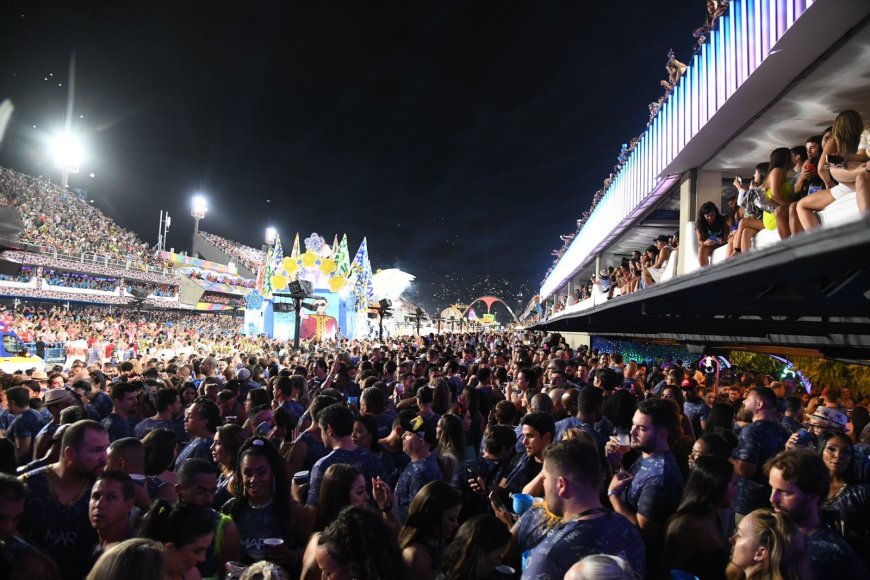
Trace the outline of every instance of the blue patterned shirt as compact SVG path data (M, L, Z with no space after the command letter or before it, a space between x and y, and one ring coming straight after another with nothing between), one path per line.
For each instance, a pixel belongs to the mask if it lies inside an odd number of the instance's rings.
M643 577L646 571L645 545L638 529L626 517L608 510L604 516L590 519L560 522L543 533L539 531L531 536L539 541L532 549L522 574L523 580L554 580L563 578L571 566L588 555L601 554L617 556L626 560L639 576ZM522 528L524 519L540 519L540 515L534 512L546 512L542 509L529 511L522 516L520 525ZM523 536L530 536L527 531ZM525 546L526 551L531 546Z
M767 478L764 473L763 467L766 462L784 449L787 440L790 434L780 423L766 420L758 420L744 427L738 435L738 445L731 455L736 459L756 466L755 474L752 478L737 477L737 489L733 504L736 513L745 515L756 509L768 508L771 491Z
M428 458L411 462L400 475L395 490L396 508L400 521L406 522L411 502L423 486L432 481L442 480L443 476L435 454L431 454Z
M624 494L625 502L638 514L658 524L665 524L670 516L675 512L682 498L684 483L682 473L672 453L669 451L664 453L658 453L646 458L641 457L632 466L630 470L633 477L626 488Z

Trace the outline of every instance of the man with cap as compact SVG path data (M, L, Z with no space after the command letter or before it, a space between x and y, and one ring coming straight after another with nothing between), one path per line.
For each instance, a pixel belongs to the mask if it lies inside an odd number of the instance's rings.
M699 395L697 382L691 378L686 378L681 383L681 389L684 395L683 414L691 421L694 432L698 438L703 432L704 428L706 428L707 420L710 414L710 408L704 399Z
M658 282L661 278L673 250L668 242L668 236L664 235L659 235L654 240L654 248L658 251L653 262L647 263L642 262L642 277L646 287L651 286Z
M435 455L431 453L426 432L427 425L422 417L418 416L403 425L402 442L403 452L410 458L411 462L400 475L395 490L395 501L397 513L400 521L404 523L407 518L411 502L423 486L432 481L442 480L443 476Z
M74 404L74 398L72 394L69 390L61 388L49 390L43 397L43 407L48 409L52 419L40 430L36 436L34 444L34 458L38 459L42 457L50 446L52 441L52 437L60 425L60 416L62 410Z
M237 378L240 384L239 383L238 401L243 404L249 391L260 386L260 385L252 380L252 374L250 368L244 367L237 371Z
M39 370L34 370L31 375L31 380L38 382L41 391L49 389L49 379L48 375L45 371Z

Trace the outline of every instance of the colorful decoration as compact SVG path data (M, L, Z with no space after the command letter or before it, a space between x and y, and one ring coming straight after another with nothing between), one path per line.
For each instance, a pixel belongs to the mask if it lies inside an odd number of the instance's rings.
M283 274L277 274L272 276L270 280L273 293L282 291L287 288L288 280Z
M312 252L316 254L320 253L326 243L324 238L315 232L310 235L310 236L303 241L307 251Z
M340 277L347 277L350 272L350 262L348 248L347 235L344 234L338 246L338 248L334 250L333 258L337 265L336 275Z
M297 233L296 233L293 245L291 252L291 257L294 258L299 257L300 251L299 234Z
M372 280L373 276L369 259L367 247L367 240L365 237L360 246L350 267L350 273L347 280L352 283L353 293L355 304L355 310L360 311L366 309L371 304L375 303L374 291Z
M262 306L264 301L263 297L257 290L253 290L252 292L247 295L245 299L246 303L248 309L255 310L259 310Z

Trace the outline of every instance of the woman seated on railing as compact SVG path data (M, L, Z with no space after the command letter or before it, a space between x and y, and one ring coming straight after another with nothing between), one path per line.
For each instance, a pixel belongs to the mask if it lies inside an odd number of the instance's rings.
M791 159L791 152L788 148L782 147L774 150L770 155L769 172L761 187L763 194L756 199L752 199L752 190L747 194L751 196L747 202L749 208L754 202L762 211L761 219L746 217L740 221L736 235L737 239L734 245L734 252L745 252L752 248L752 240L757 233L763 229L772 230L777 229L777 208L783 206L787 208L793 196L793 188L790 172L792 164ZM787 220L787 210L783 219Z
M699 245L699 261L702 268L709 265L712 253L727 242L728 226L724 217L714 202L708 201L699 208L696 224L696 234Z
M819 226L820 222L816 212L822 211L836 200L857 190L856 183L861 176L862 181L862 192L865 187L868 159L866 145L861 150L862 134L864 130L864 124L860 114L851 109L840 113L834 121L832 137L825 143L818 172L828 188L806 197L797 203L796 212L799 222L795 234L802 230L810 230ZM867 209L866 193L859 202L862 213Z
M731 257L736 252L740 252L740 236L743 232L739 228L740 222L745 218L749 218L760 220L762 215L761 211L750 198L749 192L754 188L761 187L767 177L769 170L769 163L765 162L756 165L754 176L750 183L746 186L743 182L741 176L735 177L733 184L738 191L737 204L737 209L735 214L736 222L729 233L728 242L727 257Z

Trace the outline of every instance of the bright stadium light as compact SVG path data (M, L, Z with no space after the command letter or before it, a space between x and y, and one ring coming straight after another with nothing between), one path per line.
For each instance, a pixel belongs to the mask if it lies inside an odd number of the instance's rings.
M274 244L276 240L277 236L277 231L275 227L266 227L265 234L265 241L266 245L270 246Z
M200 195L195 195L192 200L192 205L191 214L197 221L204 218L208 209L207 202L204 196Z
M54 164L57 168L70 173L78 173L80 165L84 157L84 152L81 142L69 132L63 132L58 134L51 140L50 149Z

